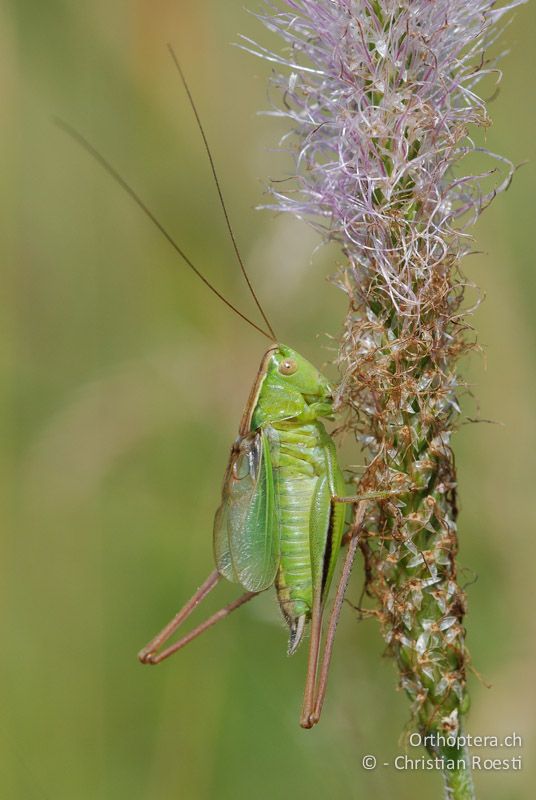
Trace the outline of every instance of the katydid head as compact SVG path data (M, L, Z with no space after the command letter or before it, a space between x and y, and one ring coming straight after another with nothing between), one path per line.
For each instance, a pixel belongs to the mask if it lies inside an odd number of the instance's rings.
M248 430L255 430L266 424L295 418L309 422L320 417L332 417L332 388L320 371L293 349L283 344L278 343L269 348L265 354L242 421L240 431L243 436Z
M293 349L283 344L278 344L273 350L268 369L268 377L291 390L300 393L307 403L321 403L332 404L332 388L323 374L307 360Z
M333 413L332 404L332 389L324 375L308 361L293 349L281 343L274 344L265 352L242 418L239 431L242 436L267 424L293 419L298 419L303 422L310 422L320 417L331 417Z

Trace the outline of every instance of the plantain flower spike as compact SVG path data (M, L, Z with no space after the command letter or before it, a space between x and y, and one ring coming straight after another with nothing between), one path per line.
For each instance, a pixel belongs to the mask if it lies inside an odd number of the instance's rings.
M342 376L336 400L346 430L353 431L365 454L367 464L358 482L359 492L399 489L396 499L371 505L361 546L366 564L366 590L398 668L401 684L412 704L412 721L443 770L446 798L474 797L467 753L452 737L461 736L468 703L466 680L467 656L464 625L465 597L457 579L457 483L451 437L460 415L458 399L464 387L458 371L459 358L474 345L463 301L466 284L460 260L472 249L471 226L497 193L508 187L514 169L509 161L476 145L470 135L490 124L484 100L478 95L479 83L486 78L486 94L500 76L491 51L517 1L501 7L486 0L282 0L278 5L266 3L258 17L280 40L279 50L270 51L245 38L242 47L276 65L272 79L278 98L270 112L290 123L281 145L294 156L293 181L273 183L269 207L309 221L326 239L340 244L346 261L332 279L348 297L348 309L337 360Z

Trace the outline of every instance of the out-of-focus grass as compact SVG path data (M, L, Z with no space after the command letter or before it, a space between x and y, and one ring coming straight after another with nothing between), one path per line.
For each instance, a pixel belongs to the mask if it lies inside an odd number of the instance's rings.
M328 250L310 259L317 239L300 224L251 211L261 198L260 178L281 173L281 162L265 149L276 139L277 127L254 112L265 105L268 66L228 46L240 31L258 38L265 34L236 2L126 2L78 4L5 0L1 12L1 230L4 301L1 325L3 545L0 747L2 795L11 800L180 797L184 798L437 797L440 779L429 773L363 772L359 757L369 751L385 762L401 750L397 739L409 713L374 623L357 624L348 608L340 628L325 718L317 731L306 733L297 727L306 653L289 660L273 597L263 598L157 670L139 667L134 653L189 595L212 567L211 526L227 455L264 342L206 293L116 185L50 122L58 114L84 131L136 186L200 266L240 305L254 313L234 263L197 130L164 45L170 39L178 49L209 136L242 250L279 335L317 363L330 356L316 334L337 331L344 298L323 282L336 257ZM516 730L524 737L525 771L476 775L482 797L530 797L534 771L527 758L534 745L534 634L532 594L535 557L533 487L535 360L533 233L535 169L533 161L517 174L512 189L488 210L477 231L482 254L467 260L466 271L488 294L474 321L488 355L465 364L483 416L503 425L464 425L456 441L461 489L461 561L471 582L467 623L475 664L493 689L473 679L472 733L501 735ZM511 45L501 92L490 109L495 123L487 138L487 146L516 160L533 159L536 113L528 95L534 67L533 27L536 11L530 6L519 11L504 39ZM209 608L234 596L232 587L221 587ZM359 595L358 569L349 597Z

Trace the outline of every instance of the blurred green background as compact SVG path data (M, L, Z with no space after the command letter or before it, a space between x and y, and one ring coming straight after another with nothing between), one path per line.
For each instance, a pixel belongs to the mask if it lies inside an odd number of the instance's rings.
M283 174L285 163L269 151L282 128L255 113L266 106L269 66L230 46L239 32L267 42L266 34L238 0L97 0L84 4L57 0L3 0L0 13L1 169L1 236L4 297L0 341L2 377L2 658L0 662L0 796L14 800L281 798L439 797L439 776L425 772L363 771L359 759L369 751L385 762L404 750L399 739L409 711L374 621L358 623L348 607L339 629L329 693L321 726L309 733L298 728L306 652L286 659L286 635L271 592L156 670L139 666L135 654L212 570L211 528L229 448L265 342L208 294L118 187L50 121L58 114L86 133L129 178L200 266L242 307L254 313L236 268L196 126L164 44L171 40L179 53L208 134L243 254L279 335L318 364L330 358L324 331L336 335L345 311L345 297L323 280L336 264L335 250L312 254L318 240L306 225L251 209L262 200L262 179ZM486 136L487 147L526 165L483 217L477 230L477 254L466 261L466 272L488 296L473 320L487 355L468 358L463 367L477 399L465 411L502 424L463 425L455 441L461 488L461 581L469 582L468 641L476 667L493 689L473 677L470 733L503 735L515 731L524 736L524 771L476 775L481 798L534 797L535 682L534 577L535 324L534 213L536 107L533 94L535 5L520 9L502 41L509 46L501 92L489 108L495 123ZM235 595L233 587L221 586L207 605L210 611ZM348 597L356 602L362 579L356 568Z

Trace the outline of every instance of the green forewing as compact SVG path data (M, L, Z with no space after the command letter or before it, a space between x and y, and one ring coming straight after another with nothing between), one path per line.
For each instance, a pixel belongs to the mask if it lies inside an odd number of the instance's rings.
M313 593L322 590L323 577L325 569L325 559L328 548L328 540L330 533L331 505L331 494L327 475L318 478L313 495L309 525L309 534Z
M330 522L331 543L329 555L326 565L323 590L324 597L329 590L340 551L345 524L347 508L346 504L336 503L332 504L332 512ZM339 465L334 440L329 436L324 450L329 479L331 496L343 496L348 493L343 474Z
M325 600L329 589L340 550L346 514L346 507L339 503L332 504L332 497L345 494L345 481L339 466L333 441L327 435L323 447L325 460L326 474L319 479L313 496L310 523L310 543L313 592L321 591L323 600Z
M262 430L254 434L243 438L233 447L223 487L222 502L215 517L214 530L214 550L218 571L228 580L240 583L247 591L261 591L273 584L279 563L280 535L270 447L266 434Z

